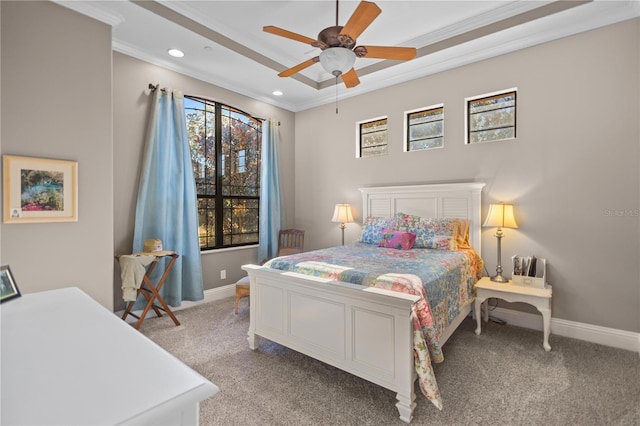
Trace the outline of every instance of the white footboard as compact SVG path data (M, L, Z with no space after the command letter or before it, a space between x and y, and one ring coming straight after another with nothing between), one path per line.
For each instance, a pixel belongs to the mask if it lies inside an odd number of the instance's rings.
M256 336L261 336L396 392L398 401L396 405L403 421L410 422L415 404L414 382L416 378L414 366L411 308L418 296L340 282L288 272L279 271L254 265L246 265L242 267L250 275L250 323L248 338L251 349L256 349Z

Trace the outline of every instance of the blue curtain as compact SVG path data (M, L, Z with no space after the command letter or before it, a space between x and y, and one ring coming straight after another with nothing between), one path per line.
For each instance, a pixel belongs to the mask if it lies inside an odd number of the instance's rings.
M197 199L187 132L183 97L182 93L157 88L153 93L153 101L147 133L147 137L140 179L136 209L133 245L133 253L142 252L144 240L157 238L162 240L164 250L175 251L180 255L165 282L160 293L167 303L172 306L179 306L183 300L196 301L204 299L202 272L198 233ZM151 278L155 284L164 271L164 267L170 258L163 258L156 267ZM146 305L142 295L137 301L134 309Z
M263 132L261 152L260 205L260 210L258 262L270 259L276 256L278 244L278 234L284 220L284 216L281 201L281 196L278 161L278 147L279 143L278 122L272 119L263 121Z

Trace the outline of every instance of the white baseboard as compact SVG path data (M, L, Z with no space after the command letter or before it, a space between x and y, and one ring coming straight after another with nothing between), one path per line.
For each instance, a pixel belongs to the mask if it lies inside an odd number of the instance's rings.
M626 331L554 318L551 318L551 334L578 339L586 341L636 352L640 353L640 333ZM542 331L542 315L533 314L499 307L490 311L490 315L504 320L511 325ZM197 302L183 302L180 307L171 309L175 311L200 304L235 296L235 283L228 285L210 289L204 291L204 300ZM127 322L133 322L137 320L133 317L128 317ZM117 315L122 316L123 311L118 311ZM151 310L149 316L156 316Z
M171 311L174 312L201 304L234 296L235 294L235 283L207 290L204 291L204 300L195 302L187 301L183 301L179 307L171 307ZM135 323L138 319L132 316L128 316L125 322L131 323ZM145 317L149 318L157 316L151 309ZM124 309L114 313L121 318L124 313ZM142 312L142 310L137 310L132 312L139 316Z
M227 285L207 290L204 291L204 302L209 302L235 296L235 283Z
M551 318L551 334L578 339L590 342L637 352L640 354L640 333L626 331L560 319L555 318ZM504 320L511 325L542 331L543 325L542 316L498 307L490 311L490 315Z

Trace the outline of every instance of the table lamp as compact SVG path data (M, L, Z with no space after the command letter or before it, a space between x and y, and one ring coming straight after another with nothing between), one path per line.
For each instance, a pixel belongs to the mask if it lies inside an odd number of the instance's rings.
M501 203L499 204L490 204L489 211L483 226L488 227L498 227L495 236L497 239L497 260L496 275L490 277L491 281L503 283L507 283L509 280L502 275L503 269L501 265L501 240L503 236L502 228L519 228L514 217L513 205Z
M342 231L342 245L344 245L344 234L345 224L353 222L353 216L351 210L350 204L336 204L335 207L332 222L340 222L340 227Z

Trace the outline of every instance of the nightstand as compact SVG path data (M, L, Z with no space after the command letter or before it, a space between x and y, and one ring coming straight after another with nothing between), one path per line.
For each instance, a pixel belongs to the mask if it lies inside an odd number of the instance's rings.
M548 342L550 331L551 307L552 287L548 285L543 289L523 286L513 285L510 280L508 283L499 283L491 281L489 277L483 277L475 284L476 294L474 305L477 327L475 331L476 335L481 334L481 306L485 300L492 297L501 299L510 302L520 302L532 305L542 314L544 335L543 340L543 346L546 352L552 350ZM488 308L485 308L484 315L485 323L488 319Z

